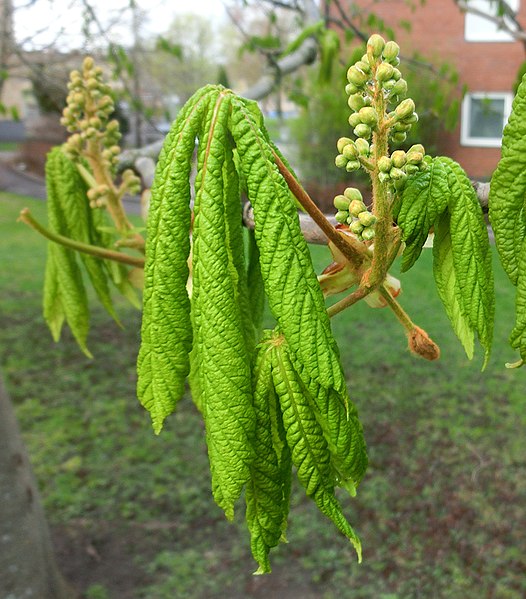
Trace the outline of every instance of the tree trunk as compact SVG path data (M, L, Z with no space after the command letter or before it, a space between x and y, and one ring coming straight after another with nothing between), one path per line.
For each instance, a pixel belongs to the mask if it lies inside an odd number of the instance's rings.
M49 532L37 487L10 400L0 375L0 503L1 507L0 524L0 598L5 599L72 599L76 594L67 586L58 570L54 556Z

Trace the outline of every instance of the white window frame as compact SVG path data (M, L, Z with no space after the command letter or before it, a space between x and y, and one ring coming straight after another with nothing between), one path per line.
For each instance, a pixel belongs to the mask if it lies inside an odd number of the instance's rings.
M466 11L464 22L464 39L468 42L505 42L503 43L516 41L511 34L502 29L498 29L496 24L492 24L490 20L478 15ZM469 0L468 6L487 12L492 8L488 0ZM506 0L517 15L520 9L520 0ZM484 21L484 32L477 32L477 25L482 23ZM507 24L513 29L515 26L511 20L507 19Z
M471 99L504 99L503 127L505 125L511 112L513 97L512 92L472 92L465 95L462 103L461 118L461 145L475 147L501 147L502 140L502 136L493 138L485 137L477 137L471 136L469 131L470 123Z

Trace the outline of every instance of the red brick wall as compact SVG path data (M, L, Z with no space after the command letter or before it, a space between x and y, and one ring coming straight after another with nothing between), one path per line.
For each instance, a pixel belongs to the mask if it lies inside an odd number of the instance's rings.
M428 0L424 6L419 6L413 11L401 0L386 0L372 4L369 0L357 0L354 4L363 5L368 10L372 10L396 31L398 41L402 47L402 53L410 56L414 50L436 62L447 62L454 64L460 75L460 82L466 84L469 91L488 91L511 92L519 67L526 58L524 48L520 42L466 42L464 38L464 16L452 0ZM465 147L460 145L460 129L451 134L445 135L442 151L459 162L472 177L485 177L491 175L500 157L500 148L487 148ZM522 0L518 18L526 27L526 0ZM397 24L402 20L406 20L412 23L411 31L407 32Z

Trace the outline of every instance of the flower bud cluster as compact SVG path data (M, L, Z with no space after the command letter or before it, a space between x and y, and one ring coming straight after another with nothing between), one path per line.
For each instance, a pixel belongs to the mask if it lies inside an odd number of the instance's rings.
M356 188L346 188L342 195L337 195L334 199L334 206L338 211L335 218L339 223L348 225L350 230L358 239L366 241L372 240L375 235L374 227L377 219L367 208L363 201L362 193Z
M424 160L425 150L422 144L415 144L406 152L402 150L397 150L392 153L390 157L386 156L382 156L378 161L377 165L379 173L378 175L379 179L382 183L389 181L393 182L396 188L399 189L404 185L406 177L416 173L427 168L427 164Z
M67 97L67 104L63 112L61 123L72 134L65 145L65 150L73 160L80 155L86 144L93 141L100 143L103 148L102 155L103 160L110 169L116 165L120 151L118 143L121 136L118 121L109 119L115 108L110 88L103 80L103 70L99 67L95 67L92 57L85 57L81 73L77 70L72 71L68 85L69 93Z

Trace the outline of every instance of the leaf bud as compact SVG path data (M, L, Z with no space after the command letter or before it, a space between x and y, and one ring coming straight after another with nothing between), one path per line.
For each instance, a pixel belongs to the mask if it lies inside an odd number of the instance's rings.
M378 34L372 34L367 43L367 50L373 57L378 58L380 57L385 46L385 41L383 37Z
M378 122L378 115L375 109L371 107L364 107L359 110L358 114L360 115L361 122L373 128L377 126Z
M353 143L349 144L347 144L343 149L342 153L345 158L349 160L352 160L357 158L359 154L356 145Z
M344 195L341 194L334 197L333 204L336 209L340 211L348 211L349 209L350 200Z
M362 94L360 93L356 93L358 94L353 94L349 96L348 101L348 105L352 110L356 112L358 111L365 106L365 100Z
M348 121L349 123L353 128L362 123L359 115L358 113L353 113L349 116Z
M355 160L350 160L352 161L347 162L346 167L347 172L352 172L358 170L361 166L360 162Z
M394 167L390 170L389 174L391 179L396 180L404 178L407 175L404 171L399 168Z
M359 222L365 227L369 227L373 226L376 222L377 221L377 217L370 212L366 211L362 211L358 216Z
M362 71L355 66L351 66L347 73L348 82L353 84L359 88L363 87L368 80L368 76Z
M423 158L423 154L419 152L411 151L407 153L407 163L410 165L418 165L422 162Z
M360 137L356 140L355 145L357 151L359 156L368 156L370 152L370 147L368 141Z
M363 201L357 199L353 199L350 203L349 207L349 211L352 216L357 217L362 213L367 211L367 208L363 202Z
M406 162L407 158L406 157L406 153L402 150L395 150L391 155L391 157L392 165L397 168L400 168L404 166Z
M341 210L336 213L335 217L336 221L342 224L346 224L349 217L349 215L348 211L341 211Z
M400 51L400 47L396 42L392 41L388 41L385 45L382 54L384 59L388 61L395 60L398 56Z
M350 223L348 220L349 224L349 228L353 234L354 233L356 235L360 235L362 232L364 228L362 224L357 220L352 219Z
M388 63L383 63L379 65L379 66L376 72L376 79L380 82L386 81L392 78L394 70L392 65Z
M392 166L391 159L387 156L384 156L380 157L377 163L378 168L380 172L385 173L389 172Z
M392 140L396 143L403 143L406 139L407 138L407 134L404 132L397 132L392 135Z
M361 123L354 128L353 132L357 137L361 137L366 139L370 138L372 132L370 127L367 124Z
M375 232L374 227L365 227L362 232L362 239L365 241L369 241L375 238Z
M362 202L363 204L363 197L359 189L351 187L347 187L343 192L345 197L349 199L351 202L356 200ZM365 210L365 206L364 204L364 208Z
M335 159L335 163L336 167L341 168L345 168L347 164L348 160L346 157L341 154L338 154Z
M395 112L396 117L400 120L404 119L410 116L414 113L415 109L415 103L410 97L404 100L396 107Z
M338 139L337 144L337 148L339 153L343 153L343 149L346 145L354 143L350 138L346 137L342 137ZM108 123L108 128L106 129L109 129L109 125Z

